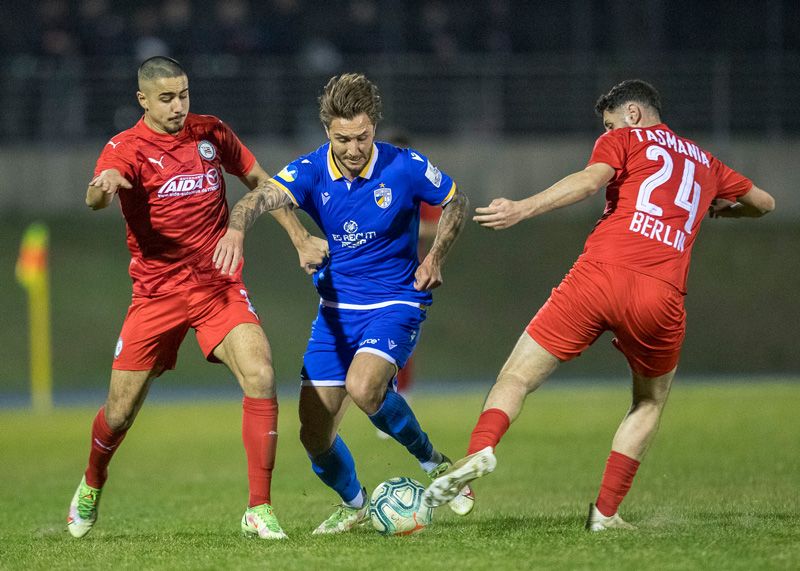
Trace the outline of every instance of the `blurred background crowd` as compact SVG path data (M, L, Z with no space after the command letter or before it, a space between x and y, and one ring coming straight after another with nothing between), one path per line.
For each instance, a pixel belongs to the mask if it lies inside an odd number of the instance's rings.
M800 132L800 3L787 1L579 0L533 2L505 0L176 0L128 2L120 0L9 0L0 4L0 100L3 106L1 139L106 136L126 127L138 111L130 104L135 64L152 55L169 54L186 65L193 80L193 95L208 111L226 117L240 132L297 136L307 132L310 106L312 125L314 99L325 79L343 69L360 69L373 76L383 88L392 120L416 133L446 134L464 132L488 134L593 133L591 102L620 76L645 71L670 100L669 115L681 128L709 132L723 140L731 131L754 132L774 137Z
M574 0L537 2L502 0L178 0L129 2L122 0L43 0L35 3L12 0L3 3L2 46L4 53L25 54L57 58L80 56L133 56L142 59L154 53L170 53L177 57L224 53L241 56L294 55L320 50L332 52L330 57L388 53L426 53L444 61L469 53L521 54L588 50L610 54L633 50L651 53L666 50L795 50L800 48L800 6L797 2L657 0Z

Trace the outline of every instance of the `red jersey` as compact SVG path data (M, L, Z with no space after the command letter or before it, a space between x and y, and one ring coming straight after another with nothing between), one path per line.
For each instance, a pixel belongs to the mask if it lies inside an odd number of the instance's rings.
M119 198L127 229L127 244L131 254L129 272L132 279L134 295L152 296L216 280L236 281L241 279L241 265L235 276L224 277L213 267L212 258L216 244L227 229L228 213L222 169L235 176L243 176L251 170L256 158L240 141L231 129L216 117L189 113L182 130L175 136L153 131L142 119L133 127L113 137L104 148L97 162L95 176L106 169L115 168L133 185L132 189L119 189Z
M691 251L701 223L713 199L722 198L734 201L751 189L752 182L727 166L691 141L678 136L663 123L648 128L623 128L606 132L596 142L589 164L604 163L614 168L615 173L606 190L606 209L586 242L582 258L626 267L668 282L685 294Z

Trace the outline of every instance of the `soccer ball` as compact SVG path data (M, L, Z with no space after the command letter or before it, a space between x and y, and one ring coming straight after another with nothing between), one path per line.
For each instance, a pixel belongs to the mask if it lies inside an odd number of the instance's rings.
M422 504L422 498L425 487L413 479L405 477L394 477L380 484L376 487L371 496L369 508L370 517L373 527L380 533L384 535L409 535L422 531L432 520L432 509Z

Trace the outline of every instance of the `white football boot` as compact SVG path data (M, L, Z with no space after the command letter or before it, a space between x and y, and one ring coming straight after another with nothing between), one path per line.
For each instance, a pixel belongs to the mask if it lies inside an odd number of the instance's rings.
M468 485L472 481L489 473L495 469L497 462L491 447L487 447L455 462L449 470L435 479L423 494L423 502L430 507L436 507L452 501L462 494L465 489L469 490L471 497L471 491ZM469 510L473 509L471 504ZM474 499L470 500L474 503Z
M593 503L590 503L588 517L585 526L585 530L592 532L598 532L610 529L615 529L634 530L638 528L626 522L616 513L611 516L604 516Z

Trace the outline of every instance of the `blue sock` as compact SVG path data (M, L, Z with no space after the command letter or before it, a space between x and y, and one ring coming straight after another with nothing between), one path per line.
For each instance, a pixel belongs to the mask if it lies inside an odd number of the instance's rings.
M392 390L387 390L385 399L378 411L369 417L372 422L378 429L391 436L406 448L421 464L430 461L434 453L432 445L427 435L422 429L413 412L403 397Z
M349 502L356 498L361 491L361 485L357 477L354 460L344 441L337 435L330 449L313 458L309 456L314 473L327 485L336 491L344 502Z

